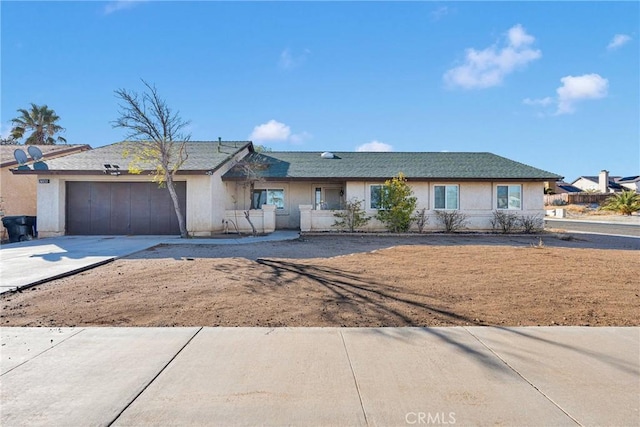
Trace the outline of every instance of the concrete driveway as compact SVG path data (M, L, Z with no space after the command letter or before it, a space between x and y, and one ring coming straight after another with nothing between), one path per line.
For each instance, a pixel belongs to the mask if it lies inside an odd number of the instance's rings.
M167 239L167 236L63 236L2 245L0 252L0 266L2 273L0 292L13 290L83 270L144 249L154 246Z

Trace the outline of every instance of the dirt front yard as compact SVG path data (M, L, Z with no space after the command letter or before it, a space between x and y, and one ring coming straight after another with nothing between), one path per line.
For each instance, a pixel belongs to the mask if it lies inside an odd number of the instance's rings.
M640 326L639 267L638 240L625 240L623 244L607 245L604 237L545 235L541 237L427 235L414 237L336 236L307 236L295 241L237 245L169 245L156 247L85 272L20 292L1 295L0 325L7 326L354 326L545 325Z

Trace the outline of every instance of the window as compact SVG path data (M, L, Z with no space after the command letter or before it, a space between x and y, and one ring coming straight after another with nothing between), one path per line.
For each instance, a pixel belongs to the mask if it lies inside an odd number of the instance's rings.
M459 189L458 185L435 185L434 188L434 209L440 209L455 210L459 208Z
M383 187L383 185L371 185L370 188L370 209L382 209L381 202L381 194Z
M316 188L315 189L315 209L318 210L324 209L323 208L322 189L323 188L318 187Z
M497 185L497 209L521 209L521 205L522 193L520 185Z
M253 190L252 198L251 209L260 209L263 205L267 204L276 206L276 209L284 209L284 189L262 189L258 190Z
M343 209L344 205L343 199L344 191L342 187L335 187L316 187L315 192L314 201L316 210L336 210Z

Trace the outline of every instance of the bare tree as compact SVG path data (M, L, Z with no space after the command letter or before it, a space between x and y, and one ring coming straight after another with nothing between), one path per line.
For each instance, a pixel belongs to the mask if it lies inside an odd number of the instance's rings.
M250 218L250 211L253 202L252 199L255 187L255 183L263 181L263 179L260 175L260 171L265 170L268 166L264 161L261 154L256 153L248 159L239 160L234 167L240 171L244 178L243 186L249 189L249 210L245 210L244 213L245 218L248 222L252 229L252 234L257 236L257 231L253 223Z
M166 185L171 197L177 217L182 239L188 236L184 217L182 213L174 182L175 174L188 158L186 143L190 138L190 134L183 133L184 128L189 125L190 121L184 121L178 113L171 110L164 99L159 96L156 87L142 80L146 90L141 94L123 89L116 90L115 94L120 101L118 113L119 117L112 123L114 128L124 128L128 130L126 140L137 142L124 155L132 157L129 167L129 173L140 173L147 168L153 170L153 181L162 186Z

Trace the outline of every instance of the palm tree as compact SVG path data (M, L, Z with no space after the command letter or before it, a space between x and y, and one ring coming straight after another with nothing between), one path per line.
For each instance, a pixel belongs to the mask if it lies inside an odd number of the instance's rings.
M60 136L54 139L54 136L65 129L56 123L60 118L54 111L49 109L47 105L39 106L31 102L31 110L22 109L16 110L20 113L19 117L12 119L13 127L11 131L11 137L16 140L23 138L26 132L31 131L32 133L26 138L25 145L53 145L57 142L66 143L66 139Z
M611 196L607 199L602 207L603 210L615 211L624 215L631 215L633 212L640 211L640 195L634 191L630 190L626 190L621 193L617 193Z

